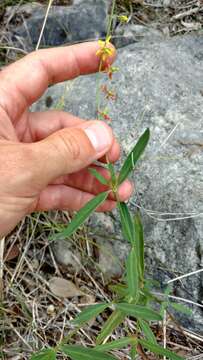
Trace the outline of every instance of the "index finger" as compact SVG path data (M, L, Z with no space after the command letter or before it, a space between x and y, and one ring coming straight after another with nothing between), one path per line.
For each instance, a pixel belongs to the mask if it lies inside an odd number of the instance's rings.
M0 105L7 113L14 122L25 110L29 106L38 99L42 95L49 85L67 80L72 79L80 75L90 74L98 71L100 60L96 53L99 48L99 44L95 41L71 46L48 49L39 50L28 55L22 59L6 67L0 74ZM114 48L113 53L110 57L108 61L113 62L115 55L115 50Z

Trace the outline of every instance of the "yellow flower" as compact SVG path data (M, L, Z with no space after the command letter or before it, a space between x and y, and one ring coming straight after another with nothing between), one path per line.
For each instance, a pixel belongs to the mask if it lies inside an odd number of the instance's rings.
M118 15L118 20L119 18L120 22L124 23L128 22L128 17L124 15L120 15L119 17Z
M108 47L109 43L110 45L111 36L109 36L104 40L106 41L100 40L98 40L98 45L99 43L100 48L96 53L96 55L100 57L103 62L104 62L111 56L112 56L114 51L113 48Z

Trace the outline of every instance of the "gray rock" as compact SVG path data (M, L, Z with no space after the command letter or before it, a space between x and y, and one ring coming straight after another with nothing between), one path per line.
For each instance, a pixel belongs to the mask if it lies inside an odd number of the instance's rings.
M139 163L132 179L135 183L136 191L134 196L130 203L133 212L140 206L143 215L146 249L147 270L148 274L157 278L163 283L174 277L199 269L202 265L203 241L203 227L202 223L203 207L202 153L203 147L203 98L202 94L203 88L203 38L199 36L184 36L162 41L137 43L121 49L118 53L117 65L121 71L115 75L111 86L117 89L118 97L117 101L108 106L111 108L112 125L117 136L122 144L124 155L130 150L138 137L146 127L150 127L151 133L151 140L144 157ZM84 118L92 118L96 116L95 101L96 77L92 75L68 83L69 90L64 109ZM201 274L197 274L174 284L174 290L177 295L196 301L202 302L203 287ZM45 97L41 99L36 108L46 109L46 96L52 96L54 107L64 92L66 84L61 84L49 89ZM201 312L196 306L192 321L185 318L181 321L185 326L199 331L203 331ZM116 234L121 238L118 222L114 223ZM117 249L115 240L115 254L122 251Z
M81 258L79 251L76 250L71 243L65 240L61 240L53 243L52 248L57 262L62 265L68 267L69 271L69 272L74 271L74 272L78 272L81 268L80 264Z
M41 46L53 46L90 40L95 40L99 38L105 37L107 25L107 19L109 4L108 0L81 0L70 6L52 6L49 13L41 42ZM19 43L23 41L26 45L25 47L30 50L35 48L39 38L46 12L47 7L43 6L33 6L28 8L27 9L27 15L24 19L23 24L14 28L12 32L13 34L13 39L14 43L18 42ZM22 11L26 12L25 6Z
M99 251L99 261L98 263L99 267L103 274L106 281L109 282L113 279L117 279L121 278L124 273L124 269L123 265L128 253L129 247L127 244L120 240L116 239L115 241L110 235L108 239L107 239L103 237L97 237L96 239Z
M88 223L88 226L92 229L94 229L94 232L101 236L101 233L104 237L104 234L114 234L115 232L114 222L112 218L108 215L105 213L94 213L91 217Z
M154 42L152 41L162 40L163 36L163 34L158 30L146 26L134 24L125 24L117 27L115 30L113 38L113 42L117 49L131 44L137 42L143 41L147 41Z

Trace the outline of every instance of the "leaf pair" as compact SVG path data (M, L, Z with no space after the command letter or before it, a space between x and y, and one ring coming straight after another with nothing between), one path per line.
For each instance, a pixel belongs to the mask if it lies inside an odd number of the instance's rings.
M151 342L140 339L136 340L132 338L128 337L119 340L102 345L98 346L94 349L90 348L85 348L81 346L69 345L65 345L61 346L61 350L73 360L115 360L116 358L112 355L107 354L106 352L109 351L122 348L131 345L136 347L137 342L144 348L156 354L160 355L165 356L169 359L174 360L183 360L182 356L177 355L169 350Z
M116 360L115 356L105 353L116 349L120 349L129 345L133 345L131 346L135 348L138 341L142 347L156 354L165 356L172 360L183 360L183 358L177 355L169 350L164 348L153 342L147 341L140 339L137 340L131 337L127 337L118 340L101 345L95 346L97 347L93 349L75 345L64 345L60 346L60 351L67 355L73 360ZM56 360L56 352L51 349L44 349L35 354L32 355L31 360Z
M120 203L118 204L121 222L122 230L124 236L131 244L132 248L127 259L126 263L127 277L128 297L128 301L134 303L134 304L138 301L140 288L144 280L144 241L143 230L139 214L136 215L134 220L133 220L129 210L125 203Z
M107 308L111 306L111 304L107 303L99 303L101 304L97 304L89 306L85 309L74 319L72 323L77 326L81 326L97 316ZM105 338L109 336L114 330L117 327L121 324L125 317L125 314L122 314L119 310L115 310L109 317L107 321L105 323L100 334L99 335L97 339L97 344L99 344L103 342Z
M97 344L101 344L115 329L117 327L123 322L126 316L131 316L136 318L140 320L145 320L149 321L154 320L162 320L162 317L158 313L151 309L143 306L126 303L115 304L116 311L115 309L111 315L110 315L97 339ZM111 306L111 304L105 303L100 303L102 304L97 304L89 306L80 313L73 321L73 325L81 326L85 323L89 321L93 318L97 316L107 308ZM147 325L143 322L140 323L143 331L147 331ZM151 333L150 341L153 337ZM148 328L148 334L150 331Z
M61 350L73 360L116 360L116 358L114 356L98 351L94 349L82 347L83 346L67 345L63 345L62 347L61 345Z
M94 168L90 168L88 169L91 174L103 185L109 186L110 187L112 191L116 192L117 188L117 178L116 174L115 169L112 163L108 163L106 166L106 167L109 171L110 175L110 180L108 180L98 171Z
M97 344L100 344L121 324L125 318L125 314L121 313L119 310L115 310L109 317L107 321L105 323L100 334L99 335L97 339ZM85 309L73 320L73 324L78 326L82 326L85 323L89 322L89 321L97 316L106 309L106 308L111 306L111 304L105 303L100 303L102 304L97 304L89 306Z
M150 133L148 128L140 138L135 146L128 156L123 165L120 172L118 179L117 178L112 164L108 163L108 168L110 172L111 176L111 182L113 189L112 189L115 193L117 190L117 185L119 185L127 178L134 168L136 163L143 152L148 142ZM106 199L108 195L109 191L101 193L88 202L80 211L78 211L76 215L66 229L58 234L53 235L49 240L55 240L60 239L66 237L70 237L85 221L97 207L103 203ZM103 185L107 185L110 183L95 169L91 167L90 171Z
M144 133L143 133L134 147L128 155L119 173L118 179L116 181L116 176L115 171L112 164L110 163L108 164L108 168L110 172L112 183L112 184L116 185L116 182L118 186L119 185L125 181L133 170L135 169L135 166L145 149L149 140L150 134L150 132L148 128L147 128ZM94 177L95 176L99 182L100 182L104 185L108 185L109 183L96 169L92 168L88 169Z
M116 349L120 349L130 345L135 349L135 353L136 353L136 349L137 343L140 343L142 347L156 354L165 356L169 359L174 360L182 360L184 359L180 356L175 354L169 350L164 348L160 346L155 342L156 340L152 338L153 341L146 341L141 339L137 339L132 337L126 337L121 339L107 343L102 345L96 346L97 351L101 351L105 352L106 351L110 351ZM154 336L152 332L153 338Z

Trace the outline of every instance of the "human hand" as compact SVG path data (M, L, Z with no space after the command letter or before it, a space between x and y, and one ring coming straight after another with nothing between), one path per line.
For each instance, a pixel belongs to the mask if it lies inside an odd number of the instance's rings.
M0 74L0 238L8 234L26 214L37 211L44 211L52 209L59 209L78 210L96 194L106 189L88 171L87 167L96 160L102 158L106 153L111 162L117 161L120 150L110 127L101 121L85 121L65 112L59 111L38 112L34 113L28 111L29 106L41 96L50 84L56 83L85 74L96 72L99 66L99 58L95 55L98 48L97 42L53 49L40 50L29 55L4 69ZM132 185L127 181L120 186L119 196L122 201L126 200L132 192ZM108 199L98 210L103 211L111 210L117 205L111 193ZM99 167L99 171L108 178L107 171Z

